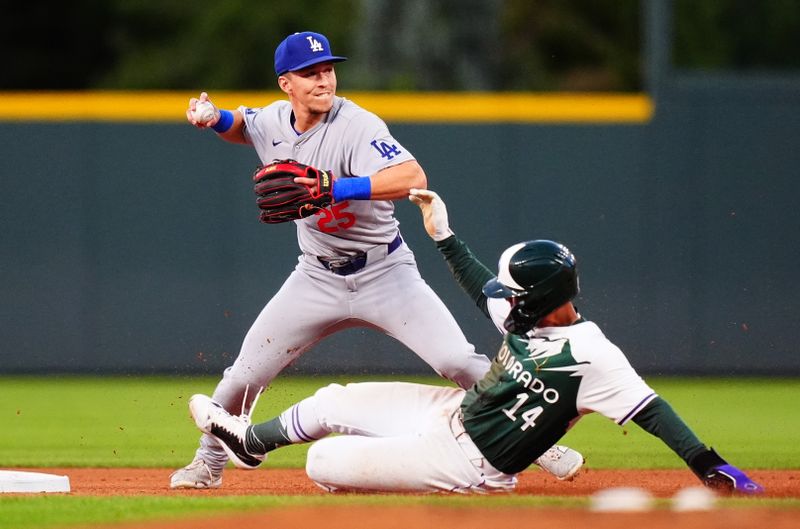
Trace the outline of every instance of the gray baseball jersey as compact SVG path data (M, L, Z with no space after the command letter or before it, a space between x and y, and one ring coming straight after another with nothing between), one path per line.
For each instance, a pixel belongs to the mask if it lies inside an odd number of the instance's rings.
M350 101L336 96L331 111L320 123L302 134L297 134L291 123L292 106L286 101L279 101L262 108L238 108L245 120L245 138L254 145L263 165L279 159L293 159L312 166L331 171L338 178L369 176L385 168L414 159L410 152L391 136L385 123L376 116ZM299 247L305 254L321 256L350 255L358 251L365 251L377 244L390 242L397 233L398 223L394 216L394 204L388 200L376 201L351 200L335 204L314 216L296 222Z

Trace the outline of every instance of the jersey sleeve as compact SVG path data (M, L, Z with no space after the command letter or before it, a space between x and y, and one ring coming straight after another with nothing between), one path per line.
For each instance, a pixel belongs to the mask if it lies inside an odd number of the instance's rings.
M355 116L346 130L347 153L350 176L370 176L383 169L414 159L413 155L391 135L388 128L384 122L374 114L364 111Z
M242 128L242 134L246 142L252 145L256 141L252 140L254 131L257 139L260 135L255 130L253 123L256 113L252 108L243 105L236 109L242 116L244 123L244 128Z
M243 117L244 124L243 131L243 135L248 144L258 144L263 143L265 131L256 125L256 120L260 113L261 108L252 108L244 106L239 106L237 109Z
M603 349L594 359L583 380L578 394L577 405L579 413L597 412L623 426L657 396L656 392L638 375L618 348L604 339L604 343L593 345Z
M476 304L486 316L490 317L487 307L487 299L482 290L483 285L494 276L491 271L476 258L467 245L456 236L452 235L444 240L436 242L437 249L441 252L453 276L459 285Z
M482 262L477 259L466 244L454 235L436 243L437 248L444 257L452 274L461 287L470 297L478 307L495 325L501 334L505 334L503 323L510 309L509 303L503 299L487 298L481 290L488 280L495 276Z

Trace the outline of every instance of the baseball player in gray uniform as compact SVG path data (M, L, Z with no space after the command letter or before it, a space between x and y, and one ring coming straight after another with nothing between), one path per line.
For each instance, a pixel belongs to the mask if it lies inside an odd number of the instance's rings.
M335 63L346 59L332 54L328 40L320 33L304 32L288 36L275 50L275 70L280 88L289 98L261 108L240 107L232 112L214 107L213 119L201 122L194 111L211 103L207 93L190 100L186 118L195 126L212 128L223 140L252 145L264 165L278 159L293 159L334 173L333 204L316 215L295 222L301 252L296 268L260 313L246 335L234 364L227 369L213 394L213 400L232 412L252 413L254 400L282 369L330 333L362 325L380 329L413 350L440 375L468 388L488 371L490 359L475 352L447 308L419 274L412 251L403 243L391 200L407 197L411 188L427 186L426 175L411 153L392 136L381 118L336 95ZM192 463L171 474L171 488L213 488L221 486L223 468L229 458L216 438L204 434ZM559 446L542 462L546 469L563 478L574 473L584 461L580 453Z
M496 278L449 229L445 205L433 191L412 190L411 199L421 206L428 230L461 286L506 335L487 375L469 389L402 383L365 383L327 386L270 421L251 426L247 417L232 416L207 396L195 395L190 400L190 409L198 428L220 440L236 465L246 469L258 466L270 450L292 443L320 440L308 450L307 471L309 477L326 490L488 492L514 489L516 476L550 448L583 416L595 411L622 425L631 420L669 445L708 487L751 495L764 489L703 444L675 412L634 370L622 352L604 336L598 326L580 316L572 302L579 290L575 256L563 245L549 240L526 241L511 246L500 256ZM333 432L345 435L321 439Z

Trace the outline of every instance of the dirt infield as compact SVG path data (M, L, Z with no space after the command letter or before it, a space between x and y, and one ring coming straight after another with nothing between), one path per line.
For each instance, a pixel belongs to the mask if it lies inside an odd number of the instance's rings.
M223 488L209 491L185 490L172 490L168 488L170 469L112 468L50 468L45 469L23 469L69 476L73 495L107 496L152 495L314 495L327 494L309 480L302 469L262 469L251 471L229 468L225 471ZM585 496L605 488L625 486L634 486L646 489L658 497L669 497L681 488L699 485L696 479L688 470L600 470L586 469L573 482L561 482L541 471L530 471L520 474L518 488L511 494L520 495L567 496ZM800 498L800 470L794 471L754 471L747 473L767 489L766 497L783 498L787 497Z
M752 529L756 528L785 529L800 527L800 510L768 509L755 504L753 508L728 508L705 512L678 513L662 508L648 512L630 513L595 513L582 509L529 508L410 506L317 506L276 508L261 512L158 522L119 524L97 527L92 529L196 529L200 527L213 527L217 529L241 529L245 527L353 529L364 527L379 529L404 529L420 527L482 529L490 526L547 528L552 529L618 529L625 525L650 529ZM69 475L73 496L147 496L314 495L328 494L311 483L301 469L226 470L223 488L215 490L169 490L168 480L171 469L147 469L51 468L47 469L19 469ZM521 474L518 489L510 494L521 496L586 496L605 488L627 486L641 487L662 498L669 497L682 488L699 484L687 470L597 470L587 469L573 482L563 483L542 472L532 471ZM766 498L800 498L800 471L752 471L750 475L767 488Z

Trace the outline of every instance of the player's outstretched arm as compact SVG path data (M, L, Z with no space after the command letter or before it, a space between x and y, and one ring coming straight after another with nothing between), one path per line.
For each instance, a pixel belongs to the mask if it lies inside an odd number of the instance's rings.
M417 161L413 160L409 160L381 170L370 177L371 194L370 195L370 200L389 200L405 198L413 188L425 188L427 185L427 177L424 171Z
M342 202L348 200L392 200L408 196L411 188L427 186L427 177L419 164L414 159L383 169L371 176L335 178L330 191L334 202ZM294 180L297 184L309 186L319 193L316 180L308 178L299 177Z
M487 305L487 299L482 290L483 285L490 279L494 277L493 273L474 256L466 244L455 236L449 225L449 221L445 204L438 194L430 190L412 189L409 194L409 199L420 207L425 227L430 237L436 242L437 248L443 255L454 277L461 287L470 297L487 317L491 318Z
M241 113L237 110L231 111L218 109L213 103L206 92L202 92L199 98L190 98L188 107L186 112L187 120L193 125L198 128L210 128L216 132L222 139L234 143L247 143L243 134L244 126L244 121Z
M697 437L666 401L657 397L632 418L635 423L650 433L658 437L687 463L690 468L707 487L727 493L757 494L763 492L763 487L749 478L743 471L729 464L711 448L707 448Z

